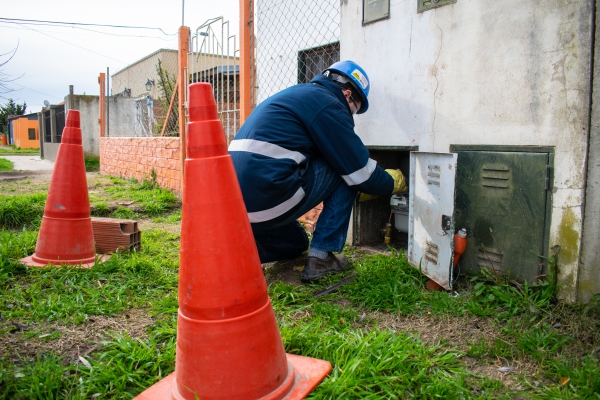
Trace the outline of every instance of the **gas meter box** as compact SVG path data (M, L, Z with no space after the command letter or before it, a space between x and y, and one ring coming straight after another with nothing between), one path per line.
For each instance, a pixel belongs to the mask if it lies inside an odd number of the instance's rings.
M371 157L383 168L400 168L409 181L409 193L356 204L351 230L354 245L380 252L388 250L389 246L406 249L406 255L409 263L449 291L460 270L478 271L485 268L497 274L508 274L519 281L533 281L547 269L540 256L547 256L549 236L546 222L549 218L551 167L553 156L552 149L527 147L523 149L512 147L510 152L453 148L456 153L434 153L388 149L370 149ZM453 268L454 248L454 235L459 228L465 228L467 232L466 250L460 261L459 268ZM391 237L384 237L384 228L391 225Z
M353 236L353 244L376 251L386 251L389 245L396 248L405 248L409 263L422 270L425 275L434 280L446 289L450 289L452 285L452 273L451 269L453 253L454 224L452 219L454 202L454 186L457 154L443 154L375 149L370 149L371 157L383 168L400 169L409 181L409 193L395 195L390 198L381 198L357 204L354 211ZM388 222L392 225L392 243L385 243L382 230Z

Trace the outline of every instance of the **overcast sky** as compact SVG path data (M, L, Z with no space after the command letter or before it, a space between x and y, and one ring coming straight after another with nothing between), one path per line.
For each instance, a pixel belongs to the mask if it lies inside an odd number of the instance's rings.
M68 93L69 85L73 85L75 94L99 95L97 77L109 67L111 74L161 48L177 49L177 33L182 21L182 0L106 0L101 2L85 0L26 1L3 1L0 10L0 18L20 19L161 28L165 32L155 29L134 29L91 26L66 26L0 19L0 54L9 53L19 45L14 57L0 71L4 78L19 78L8 85L16 90L10 93L0 94L0 105L4 105L9 97L21 104L26 101L28 113L41 111L45 99L54 105L62 102ZM209 19L223 15L237 35L239 23L239 0L185 0L184 24L193 30ZM1 56L0 63L6 61L9 56Z

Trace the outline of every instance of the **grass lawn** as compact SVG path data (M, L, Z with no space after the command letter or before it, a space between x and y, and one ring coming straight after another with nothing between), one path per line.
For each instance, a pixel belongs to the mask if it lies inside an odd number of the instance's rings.
M0 171L12 171L13 169L13 163L10 161L6 159L2 158L0 158Z
M338 275L313 286L297 284L302 259L276 263L263 268L286 352L328 360L334 369L310 396L314 399L507 399L524 398L547 399L600 399L600 298L585 306L564 304L555 300L556 288L547 281L526 285L488 274L459 278L455 295L423 291L426 278L408 263L402 253L367 254L361 249L347 247L344 252L353 262L353 280L333 293L318 297L312 295L342 278ZM180 204L176 197L150 183L87 174L92 215L135 218L141 221L143 236L141 252L119 254L87 271L66 268L26 269L16 261L33 252L48 187L38 183L9 182L0 184L0 211L0 399L77 399L132 398L174 370L176 330ZM560 263L560 254L550 262Z
M91 171L99 171L100 163L100 158L95 156L85 156L85 159L84 159L86 171L90 172Z
M39 154L41 150L37 149L24 149L18 148L13 145L9 145L11 146L4 147L0 147L0 156L5 155L22 155Z

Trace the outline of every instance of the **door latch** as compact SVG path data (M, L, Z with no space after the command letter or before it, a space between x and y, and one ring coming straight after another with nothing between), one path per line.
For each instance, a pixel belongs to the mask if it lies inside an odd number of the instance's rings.
M442 215L442 229L446 235L451 229L451 216L446 215Z

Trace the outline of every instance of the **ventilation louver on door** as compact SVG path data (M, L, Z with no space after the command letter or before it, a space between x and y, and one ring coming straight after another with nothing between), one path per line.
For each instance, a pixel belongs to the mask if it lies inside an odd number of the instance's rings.
M504 166L484 166L482 170L482 186L487 187L494 188L509 189L509 181L511 176L511 172L509 168Z

